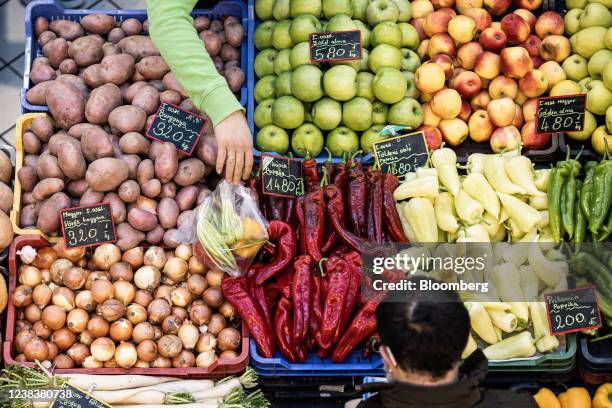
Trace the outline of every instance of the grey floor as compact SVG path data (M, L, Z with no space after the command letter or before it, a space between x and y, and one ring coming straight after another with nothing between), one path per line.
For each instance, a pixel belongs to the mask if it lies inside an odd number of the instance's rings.
M22 85L25 29L24 25L25 7L19 0L0 0L0 144L7 144L14 145L15 137L15 123L21 112L19 97L19 91ZM146 0L86 0L83 8L94 9L145 9Z

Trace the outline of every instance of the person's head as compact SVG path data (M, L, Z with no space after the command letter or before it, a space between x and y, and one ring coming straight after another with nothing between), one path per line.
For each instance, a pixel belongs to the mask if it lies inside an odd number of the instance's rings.
M405 302L383 301L376 310L377 325L382 345L389 348L399 369L405 372L429 376L434 380L440 379L458 366L462 352L466 345L470 329L469 315L456 292L451 290L418 290L421 280L435 280L425 277L414 277L409 280L414 281L417 289L407 294ZM390 358L383 353L383 357Z

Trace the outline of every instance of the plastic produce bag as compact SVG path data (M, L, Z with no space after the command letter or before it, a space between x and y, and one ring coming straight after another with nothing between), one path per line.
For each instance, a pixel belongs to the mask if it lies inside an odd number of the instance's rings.
M210 268L218 268L233 277L241 276L245 273L260 249L268 239L268 223L259 210L257 203L250 190L241 185L235 185L222 181L212 193L201 205L196 208L194 221L197 241L202 247L202 260Z

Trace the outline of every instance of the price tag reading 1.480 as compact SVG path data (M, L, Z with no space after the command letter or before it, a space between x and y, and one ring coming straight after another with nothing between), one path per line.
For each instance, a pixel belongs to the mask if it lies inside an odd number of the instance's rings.
M61 210L60 217L61 225L66 247L70 248L90 246L116 241L115 229L110 204L105 203L103 204L96 204L89 206L72 208Z
M263 193L270 195L293 197L294 196L300 196L304 194L301 162L299 160L278 156L270 156L264 155L262 158L262 187Z

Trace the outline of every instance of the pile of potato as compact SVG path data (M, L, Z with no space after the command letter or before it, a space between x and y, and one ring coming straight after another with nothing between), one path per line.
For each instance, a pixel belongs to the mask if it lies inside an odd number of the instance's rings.
M8 155L4 151L0 150L0 231L0 252L9 246L13 238L13 229L10 219L7 215L12 208L13 204L13 192L10 186L13 173L13 169L11 161Z

